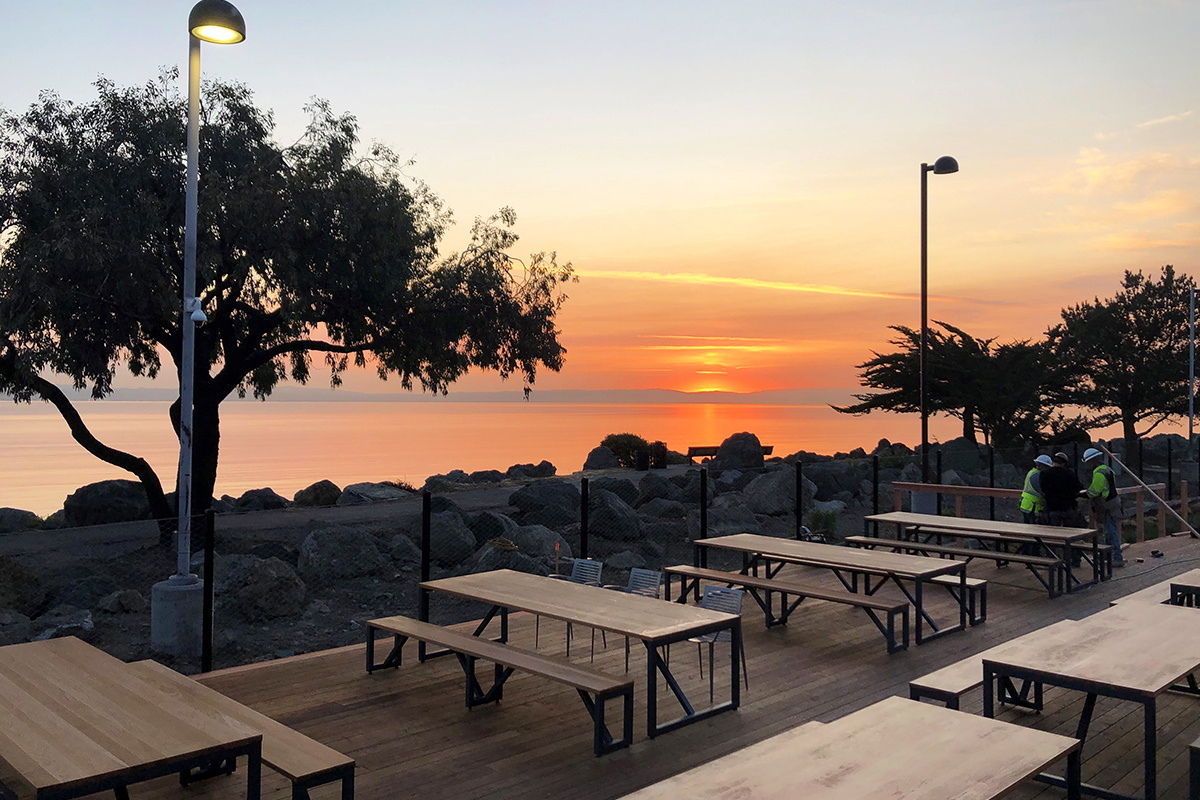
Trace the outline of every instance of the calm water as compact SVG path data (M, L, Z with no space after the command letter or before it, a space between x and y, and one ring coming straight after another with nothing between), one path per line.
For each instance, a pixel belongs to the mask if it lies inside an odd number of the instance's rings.
M753 431L780 456L801 449L820 452L873 447L881 436L911 444L920 439L917 418L880 415L859 418L840 415L823 406L708 404L657 405L514 403L229 402L222 409L222 447L217 492L236 495L248 489L269 486L286 497L323 477L340 484L401 478L419 486L428 475L452 470L506 469L510 464L550 460L562 475L579 470L587 454L606 434L629 431L684 452L688 446L716 444L735 431ZM44 515L59 509L66 495L87 482L131 476L92 457L73 441L64 422L48 404L19 405L0 403L0 506L29 509ZM79 404L84 419L102 442L148 459L165 484L173 484L179 449L166 415L166 403L104 401ZM954 420L931 420L931 434L942 439L956 436L962 427Z

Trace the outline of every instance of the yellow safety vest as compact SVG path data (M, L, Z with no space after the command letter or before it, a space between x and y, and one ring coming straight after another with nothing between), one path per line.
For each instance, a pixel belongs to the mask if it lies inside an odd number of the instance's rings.
M1035 467L1030 469L1025 478L1020 507L1023 512L1029 512L1040 513L1045 510L1045 499L1043 494L1033 486L1033 477L1038 474L1039 470Z

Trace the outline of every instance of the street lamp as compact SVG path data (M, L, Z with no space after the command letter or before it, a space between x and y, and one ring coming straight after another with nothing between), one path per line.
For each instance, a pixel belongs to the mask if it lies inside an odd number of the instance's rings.
M959 168L957 161L951 156L942 156L931 166L925 163L921 164L921 317L919 364L920 378L920 406L922 451L921 474L923 483L929 483L928 394L926 358L928 329L927 310L927 175L931 171L935 174L948 174L957 172Z
M198 187L200 52L201 41L219 44L237 44L245 39L245 23L239 11L226 0L200 0L190 12L188 21L189 39L187 156L186 178L184 268L182 287L182 352L180 380L180 454L178 476L178 546L176 575L152 587L152 649L174 655L199 655L201 643L202 587L190 567L190 526L191 522L193 395L195 326L206 318L195 294Z

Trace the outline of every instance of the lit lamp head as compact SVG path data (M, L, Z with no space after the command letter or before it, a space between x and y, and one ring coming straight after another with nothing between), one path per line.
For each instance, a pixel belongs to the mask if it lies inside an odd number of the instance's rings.
M244 19L236 7L226 0L200 0L189 13L188 27L191 34L202 41L218 44L235 44L244 41L246 33Z
M942 156L936 160L932 168L933 174L949 174L959 172L959 165L955 158L948 156Z

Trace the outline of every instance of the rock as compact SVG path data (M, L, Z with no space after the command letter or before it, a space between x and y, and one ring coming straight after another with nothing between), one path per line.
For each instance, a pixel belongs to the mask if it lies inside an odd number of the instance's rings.
M629 505L634 505L639 495L639 489L631 480L612 476L600 476L589 481L589 489L594 491L600 489L611 491L618 496Z
M33 512L11 508L0 508L0 534L14 533L26 530L36 529L42 526L43 520Z
M942 473L941 482L943 485L954 486L964 486L969 485L956 470L947 470Z
M5 626L28 623L30 618L12 609L0 609L0 627Z
M216 514L232 513L235 509L235 505L222 499L214 499L210 505L210 509ZM173 501L170 505L174 506Z
M470 473L470 477L473 483L498 483L505 479L505 474L497 470L484 470Z
M330 480L322 480L296 492L294 499L295 505L305 507L319 507L336 505L341 495L343 490Z
M65 605L80 608L92 608L104 597L121 588L112 579L100 574L94 574L92 570L82 565L77 565L58 571L54 578L66 582L63 587L52 593L52 598L47 605L53 607Z
M393 537L390 543L390 556L395 563L402 566L421 563L421 550L408 535L400 534Z
M357 505L397 500L412 496L412 492L406 491L387 484L367 482L363 483L351 484L344 489L336 502L337 506Z
M556 469L554 465L547 461L543 460L536 465L532 464L516 464L509 467L505 476L512 478L544 478L553 477L556 473Z
M761 534L762 530L753 513L747 507L741 506L733 508L711 508L708 512L708 538L745 533ZM700 531L699 524L699 509L688 510L687 524L689 537L693 539L699 538Z
M940 448L943 455L942 462L943 470L951 470L962 473L975 473L981 471L985 466L986 447L981 446L962 437L941 444ZM936 453L931 451L931 463L936 463Z
M847 505L845 502L838 500L831 500L829 501L813 501L811 509L821 512L839 514L847 509Z
M140 593L131 589L114 591L100 600L97 605L98 610L111 614L138 613L147 609L148 603Z
M41 530L56 530L67 527L66 523L65 512L61 509L47 516L41 526Z
M463 470L455 469L444 475L447 479L456 483L466 484L473 483L471 476Z
M605 566L613 569L622 570L628 570L632 568L645 568L647 563L644 557L629 550L625 550L608 557L605 561Z
M997 463L995 467L995 483L997 487L1018 489L1023 488L1024 482L1024 474L1016 466L1005 463Z
M61 605L55 607L32 622L33 628L39 632L33 637L33 641L43 641L64 636L82 636L94 630L94 624L91 612L68 605Z
M588 455L585 461L582 469L586 471L591 470L600 470L615 469L621 466L616 454L608 447L601 445L591 450Z
M700 471L690 471L686 474L688 478L677 499L687 505L699 505L701 498L701 490ZM707 490L706 495L710 502L716 495L715 483L710 478L706 485Z
M777 516L796 512L796 470L794 466L785 464L782 468L759 476L749 483L743 491L747 506L753 513ZM813 496L812 484L805 479L801 484L806 500Z
M512 532L521 527L516 521L506 515L489 511L484 511L470 519L468 525L475 537L477 544L481 546L489 540L501 537L511 539Z
M509 497L509 505L515 506L526 514L550 507L567 511L573 520L578 518L581 502L579 490L572 484L561 481L540 480L518 489Z
M326 602L319 600L314 600L307 605L302 614L302 618L306 621L315 621L331 613L331 608Z
M39 611L46 598L46 591L36 574L13 558L0 556L0 608L8 608L32 617Z
M766 515L756 516L762 530L763 535L781 538L794 538L796 531L794 514L790 514L783 516L772 516Z
M712 469L731 469L743 470L748 469L761 469L764 464L761 442L756 435L748 432L734 433L722 443L718 452L711 462Z
M900 482L920 482L921 478L921 469L918 464L910 462L902 468L897 480Z
M638 495L632 505L638 507L654 499L680 500L683 496L683 490L669 479L662 475L651 472L643 476L638 483Z
M551 507L546 507L539 510L521 515L521 525L542 525L557 528L578 522L578 516L561 508Z
M840 492L849 491L852 495L857 490L861 481L870 478L872 468L870 462L844 461L834 461L811 465L805 465L803 472L804 477L811 480L816 487L815 496L824 500L831 499Z
M306 585L287 563L275 557L264 559L249 555L235 555L224 558L222 564L224 574L213 590L222 597L221 608L237 614L247 621L256 622L298 615L303 608L306 595Z
M434 495L458 491L464 485L451 480L444 475L439 474L429 476L423 484L421 491L430 493Z
M33 633L32 625L29 617L13 609L0 608L0 647L29 641Z
M542 525L528 525L518 528L509 538L517 547L519 552L540 562L547 572L553 569L555 562L555 544L559 545L558 560L573 559L573 553L570 545L561 535Z
M464 522L466 516L460 506L450 498L441 496L432 496L430 500L431 514L450 512L464 518Z
M618 541L635 541L643 537L644 531L642 523L634 509L613 492L601 489L595 492L589 492L589 532L596 536Z
M151 518L149 503L144 489L140 482L125 480L107 480L80 487L64 501L64 516L68 527L86 526L142 520Z
M459 565L473 554L476 548L476 538L459 513L451 510L431 513L430 522L430 559L443 567L453 567ZM422 535L422 522L419 516L414 521L409 533L414 542L420 543Z
M469 564L469 573L479 573L503 569L507 569L537 575L547 575L547 570L543 564L532 558L515 550L505 549L499 549L490 544L485 544L478 552Z
M644 516L659 518L682 519L686 518L687 510L683 503L663 498L656 498L638 507L638 513Z
M249 490L239 497L235 505L235 510L239 512L245 512L271 510L278 510L287 508L292 504L287 499L279 495L269 488L262 488Z
M380 574L389 569L390 565L378 549L375 538L357 529L336 525L328 525L312 531L302 543L298 561L298 569L300 576L318 586L332 585L336 581Z
M653 540L657 542L672 543L685 541L688 537L688 525L686 520L673 520L657 519L659 520L646 521L644 525L645 537L642 542Z

